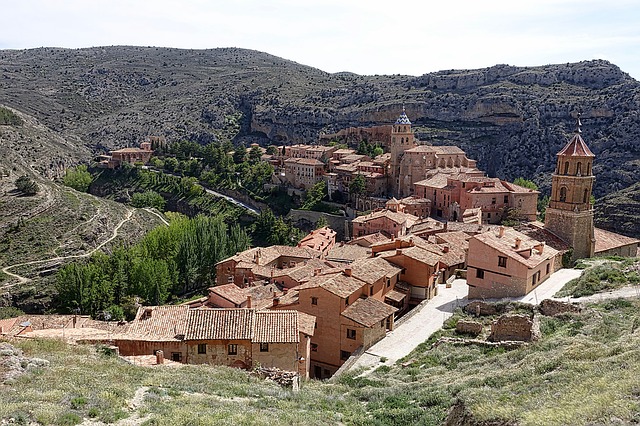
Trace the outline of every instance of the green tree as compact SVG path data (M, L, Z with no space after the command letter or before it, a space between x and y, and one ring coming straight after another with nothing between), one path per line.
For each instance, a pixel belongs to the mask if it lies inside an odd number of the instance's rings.
M384 152L383 148L378 145L376 145L373 149L371 153L371 157L374 158L378 156L383 154Z
M271 155L277 155L278 153L278 148L274 145L269 145L266 150L266 154Z
M251 147L251 148L248 155L250 163L254 164L258 163L261 159L262 153L262 151L259 146L255 145Z
M305 200L300 209L307 210L312 210L320 204L327 194L327 186L326 181L322 180L318 182L306 192Z
M246 160L247 154L247 150L244 144L245 143L240 143L236 148L233 155L233 159L234 163L238 164L242 163Z
M318 229L329 226L329 224L325 216L323 215L319 217L315 224L315 228Z
M4 107L0 107L0 125L9 125L20 126L23 124L23 120L17 115L12 111Z
M534 190L538 190L538 187L533 181L525 179L521 177L519 177L515 179L513 183L522 187Z
M364 194L366 191L366 181L365 179L362 175L358 174L356 176L351 182L349 186L349 190L350 194L358 196Z
M79 165L78 167L72 168L67 169L63 180L63 184L74 189L81 192L88 192L89 187L93 179L90 173L89 173L86 165Z
M139 208L149 207L158 209L160 211L164 211L166 203L165 199L161 195L154 191L150 190L141 193L136 193L132 195L131 202L131 206Z

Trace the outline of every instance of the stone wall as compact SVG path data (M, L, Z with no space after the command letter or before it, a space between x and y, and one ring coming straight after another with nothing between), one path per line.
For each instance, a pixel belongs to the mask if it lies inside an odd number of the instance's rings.
M581 311L581 307L578 305L563 302L550 299L544 299L540 304L539 308L541 313L546 316L554 316L566 313L578 313Z
M491 324L491 335L487 339L494 342L503 341L530 341L537 340L540 334L538 321L527 315L521 314L506 314L501 316Z
M347 222L347 218L344 216L333 215L328 213L305 210L300 210L292 209L289 214L289 216L294 223L305 222L302 225L312 226L312 230L320 217L325 217L330 228L336 232L336 241L342 241L345 237L345 229Z
M483 324L475 321L459 320L456 324L456 333L467 334L475 336L479 335L482 331L483 327Z

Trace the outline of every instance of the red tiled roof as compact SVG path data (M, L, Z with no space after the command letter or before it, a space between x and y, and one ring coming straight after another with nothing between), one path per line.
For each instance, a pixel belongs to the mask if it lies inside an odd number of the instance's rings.
M191 309L188 314L188 325L184 340L249 340L255 343L297 343L299 339L299 327L298 312L289 310L259 311L252 309ZM311 321L310 317L305 319L307 322Z
M184 339L189 340L250 340L253 335L254 322L255 318L253 309L239 309L193 309L188 312L187 322L188 324Z
M184 335L187 321L187 313L190 308L186 305L181 305L171 306L148 306L139 308L135 318L131 323L126 334L131 337L142 337L146 340L157 341L176 341L181 340Z
M316 317L302 312L298 312L298 323L299 331L309 336L313 336L315 331Z
M335 272L330 274L311 277L308 282L294 288L299 291L306 289L320 287L340 297L345 298L361 289L364 284L365 283L353 277L348 277L342 272Z
M227 300L237 305L241 304L247 300L246 294L239 287L232 283L230 284L221 285L209 288L209 291L220 296Z
M505 227L503 236L499 237L499 232L491 231L476 235L471 239L475 239L486 245L495 249L510 258L530 268L534 268L541 263L556 256L559 252L552 247L544 245L542 253L532 248L541 243L526 235L511 228ZM469 264L474 264L473 259L474 256L482 256L485 254L469 251ZM520 239L520 247L515 250L515 243L516 238ZM525 257L519 253L525 252L530 253L529 257Z
M558 152L557 156L568 156L591 157L595 157L595 156L585 143L580 134L576 132L569 142L565 146L560 152Z
M341 313L341 315L366 327L370 327L394 314L398 309L373 298L369 297L364 299L358 299L354 302Z
M368 284L372 284L385 277L390 277L399 273L402 269L390 263L385 259L378 257L371 257L373 258L360 259L355 261L350 265L352 272L352 276Z
M276 311L259 311L255 312L255 322L254 335L251 342L260 343L297 343L299 340L298 311L278 310Z
M598 228L594 228L595 246L595 254L606 251L611 249L620 247L636 243L640 243L640 240L622 235L618 234Z

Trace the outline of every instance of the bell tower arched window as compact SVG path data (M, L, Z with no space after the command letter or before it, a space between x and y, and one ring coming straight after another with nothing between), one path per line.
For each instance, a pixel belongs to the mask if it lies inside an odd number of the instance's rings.
M560 190L560 200L561 202L565 202L567 197L567 188L565 187L561 187Z
M587 163L587 170L586 175L589 176L591 175L591 164L589 163Z
M589 201L588 198L588 189L584 189L583 198L583 203L587 203Z
M576 174L577 176L581 176L582 174L581 166L581 162L578 162L576 168Z
M567 175L568 175L569 169L569 162L567 162L569 161L565 162L564 167L564 174Z

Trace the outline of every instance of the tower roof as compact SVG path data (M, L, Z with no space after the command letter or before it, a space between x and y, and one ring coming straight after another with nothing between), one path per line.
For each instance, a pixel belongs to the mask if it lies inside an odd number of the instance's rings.
M395 124L404 124L411 125L411 123L409 119L406 114L404 104L403 106L403 110L401 114L396 121Z
M595 157L595 156L584 141L581 136L581 127L580 114L578 114L576 125L576 129L573 136L567 144L557 155L560 156L568 156L591 157Z

